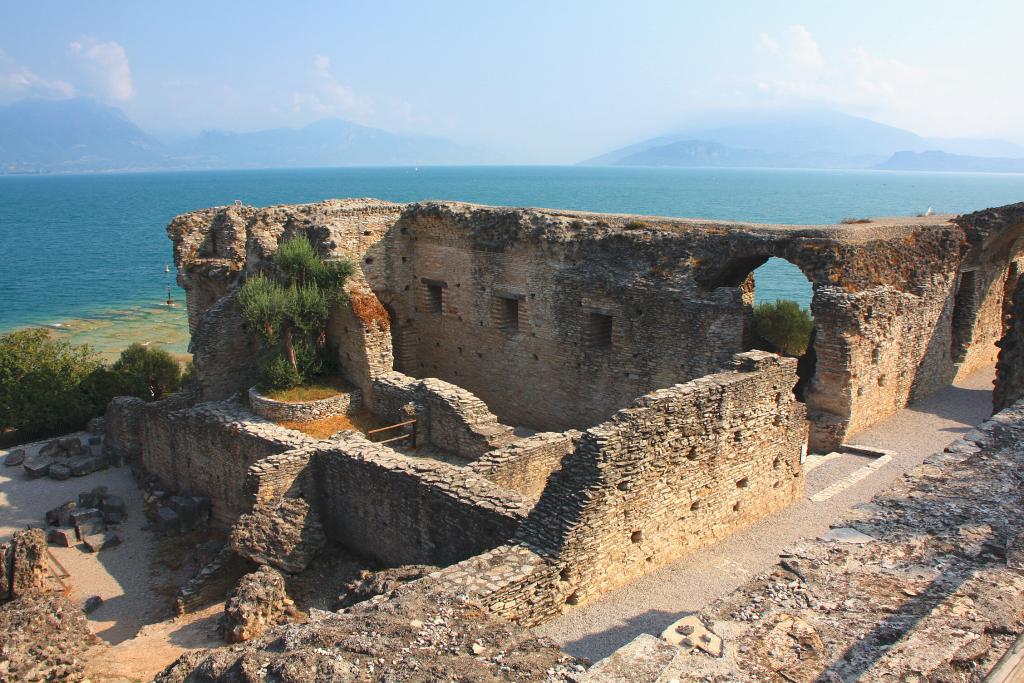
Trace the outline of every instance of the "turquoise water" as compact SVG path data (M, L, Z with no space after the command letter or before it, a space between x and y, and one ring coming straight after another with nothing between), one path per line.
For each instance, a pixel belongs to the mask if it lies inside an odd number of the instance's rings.
M549 167L427 167L423 168L367 168L45 176L0 176L0 331L22 326L60 324L103 330L116 341L119 321L140 325L185 319L180 311L167 311L159 306L174 278L163 271L171 259L171 245L164 228L173 216L197 208L230 203L237 199L253 205L319 201L326 198L367 196L396 201L443 199L491 204L787 223L824 223L851 217L916 214L931 208L938 212L962 212L1024 200L1024 175L940 174L851 171ZM758 299L794 298L806 304L811 291L799 271L784 262L772 263L758 273Z

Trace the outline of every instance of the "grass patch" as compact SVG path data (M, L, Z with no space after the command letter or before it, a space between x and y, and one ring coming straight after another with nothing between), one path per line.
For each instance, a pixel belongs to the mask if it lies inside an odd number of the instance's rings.
M385 426L386 424L367 410L360 410L348 415L340 415L308 421L299 422L285 421L276 423L280 426L301 432L317 439L326 439L344 430L350 430L365 433L369 430Z
M350 391L350 387L341 378L319 378L308 383L287 389L278 389L266 391L261 390L262 395L273 400L289 403L304 403L323 399Z

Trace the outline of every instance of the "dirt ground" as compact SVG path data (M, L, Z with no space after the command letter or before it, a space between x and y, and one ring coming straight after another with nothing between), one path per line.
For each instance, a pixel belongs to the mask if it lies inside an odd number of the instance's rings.
M69 548L50 546L52 556L67 575L68 598L80 606L91 596L100 596L104 603L88 616L90 629L104 642L90 652L90 666L97 665L91 680L111 681L148 680L187 649L220 645L213 627L222 605L176 621L165 621L173 616L171 597L190 568L186 562L167 561L170 549L154 532L144 528L146 524L143 496L128 467L112 468L62 481L29 478L21 467L0 467L0 542L8 540L13 532L27 526L44 527L46 511L101 485L124 499L127 509L126 519L115 528L123 543L92 554L79 545ZM31 457L41 444L30 444L25 447ZM0 459L7 453L0 450Z

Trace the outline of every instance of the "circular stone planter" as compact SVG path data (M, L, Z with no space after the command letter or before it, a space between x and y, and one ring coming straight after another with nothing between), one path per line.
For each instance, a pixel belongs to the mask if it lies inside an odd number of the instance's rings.
M358 389L314 401L302 402L285 402L272 399L262 395L254 385L248 392L250 406L257 415L276 422L304 422L351 413L361 408L361 393Z

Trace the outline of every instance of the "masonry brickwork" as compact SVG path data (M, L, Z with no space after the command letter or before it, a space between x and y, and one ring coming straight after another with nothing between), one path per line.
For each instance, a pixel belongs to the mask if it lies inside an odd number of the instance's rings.
M1007 318L1006 332L998 344L1000 348L997 365L997 372L993 396L994 409L998 411L1008 407L1024 398L1024 275L1017 279L1012 296L1008 297L1006 306Z
M221 207L183 215L169 225L181 281L189 293L190 320L198 333L203 319L246 275L266 267L280 239L300 231L310 235L327 256L347 257L360 264L351 291L379 298L389 321L343 309L332 320L329 337L345 372L372 406L372 380L393 369L419 378L435 377L471 391L505 424L557 431L596 425L644 393L718 371L749 343L752 271L770 257L781 257L798 266L813 285L817 365L805 391L814 447L833 448L850 435L961 375L994 360L1008 280L1021 258L1024 204L962 216L882 219L861 225L777 226L439 203L399 205L372 200L333 201L293 207ZM252 355L246 334L216 334L194 343L196 354L236 361ZM220 398L247 389L226 372L203 384L203 399Z

